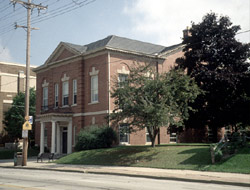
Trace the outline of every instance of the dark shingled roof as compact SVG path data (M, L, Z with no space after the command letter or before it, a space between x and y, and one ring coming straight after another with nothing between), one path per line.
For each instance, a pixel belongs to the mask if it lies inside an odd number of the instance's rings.
M141 53L149 55L154 55L177 48L180 44L175 45L167 47L159 45L149 43L131 39L126 38L113 35L111 35L101 40L82 46L64 42L65 46L66 45L70 48L80 53L85 53L99 49L105 47L110 48L127 51L132 52Z

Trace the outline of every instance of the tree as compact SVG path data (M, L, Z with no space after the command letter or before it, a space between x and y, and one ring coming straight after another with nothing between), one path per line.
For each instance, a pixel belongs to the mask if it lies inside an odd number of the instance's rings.
M145 65L139 64L135 64L134 68L129 68L130 72L126 81L122 82L116 81L111 93L111 97L115 99L114 104L115 104L115 108L109 117L111 121L123 122L125 118L128 125L129 124L131 131L138 129L147 128L153 147L155 146L155 139L159 132L160 127L171 125L181 126L183 125L183 121L187 119L189 115L189 110L191 109L188 105L189 102L193 102L200 92L199 88L189 76L185 75L182 70L171 70L171 72L159 74L155 70L150 64Z
M187 74L194 79L198 85L205 93L197 98L192 107L198 110L196 113L191 113L189 120L186 123L187 126L196 127L207 125L213 129L216 135L217 133L217 129L228 125L236 126L237 123L242 122L249 123L250 114L249 113L250 106L249 99L249 93L245 81L249 79L249 71L250 65L247 60L250 56L250 44L244 44L236 40L235 36L240 29L240 26L234 26L227 15L218 17L215 13L208 13L203 18L202 22L197 24L193 23L188 36L184 37L183 42L186 45L183 51L185 52L184 57L176 60L178 67L180 67L187 70Z
M7 112L4 113L4 119L3 124L5 125L5 129L7 132L9 137L13 140L15 140L19 138L22 138L22 125L24 124L25 110L25 94L22 91L13 98L13 102L12 105ZM29 110L30 116L33 116L33 121L35 118L35 109L36 97L36 93L34 88L31 88L30 91L30 97ZM34 140L34 123L32 129L32 131L30 133L30 138L33 138Z

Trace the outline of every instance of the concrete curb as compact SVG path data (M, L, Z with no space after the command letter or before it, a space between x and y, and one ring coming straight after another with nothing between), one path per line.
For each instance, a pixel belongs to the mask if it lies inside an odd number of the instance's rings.
M236 182L226 181L216 180L212 180L208 179L208 180L201 179L183 178L184 177L158 176L151 175L137 174L125 173L113 172L95 171L87 170L89 169L83 170L85 169L78 170L70 169L66 169L46 168L27 167L17 166L0 166L0 168L22 169L33 170L41 170L52 171L65 172L84 173L93 174L110 175L125 176L130 177L147 178L151 179L168 180L180 181L189 182L208 183L212 184L229 185L245 187L250 187L250 183Z

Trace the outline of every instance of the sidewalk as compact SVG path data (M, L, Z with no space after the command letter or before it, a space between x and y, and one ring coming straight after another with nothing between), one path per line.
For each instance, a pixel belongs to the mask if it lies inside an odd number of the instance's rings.
M37 163L35 159L29 159L26 167L20 166L14 166L13 159L9 160L0 160L0 168L2 167L6 168L27 169L48 170L70 172L90 173L97 174L116 175L136 177L144 177L149 178L171 180L188 181L193 182L212 183L230 185L234 185L241 186L250 187L250 175L248 174L223 173L217 172L209 172L186 170L160 169L151 168L129 167L100 166L80 165L69 165L63 164L49 163L46 159L42 164L41 162Z

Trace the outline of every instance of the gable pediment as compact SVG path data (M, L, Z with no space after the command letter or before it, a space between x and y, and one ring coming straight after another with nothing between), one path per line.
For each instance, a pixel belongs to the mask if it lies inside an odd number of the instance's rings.
M45 63L45 64L49 64L55 62L69 58L73 56L75 56L79 54L79 53L70 48L65 45L65 43L61 42L53 52L50 56Z

